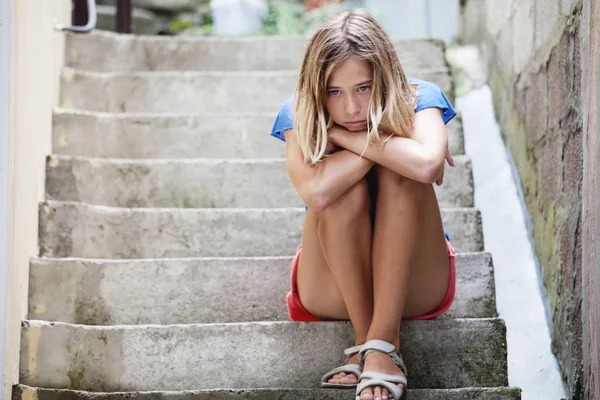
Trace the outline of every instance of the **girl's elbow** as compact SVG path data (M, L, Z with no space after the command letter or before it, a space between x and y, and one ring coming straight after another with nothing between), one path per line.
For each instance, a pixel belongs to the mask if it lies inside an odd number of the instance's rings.
M435 183L440 176L443 168L444 168L444 163L443 165L444 160L440 161L432 158L426 161L422 169L421 178L422 182L425 183L431 184Z
M302 196L305 203L308 208L313 211L317 212L321 212L325 210L329 205L325 195L324 195L322 190L320 190L316 185L306 190L304 196Z
M311 211L320 212L324 211L328 206L327 202L325 200L322 196L315 195L308 197L305 201L306 205Z

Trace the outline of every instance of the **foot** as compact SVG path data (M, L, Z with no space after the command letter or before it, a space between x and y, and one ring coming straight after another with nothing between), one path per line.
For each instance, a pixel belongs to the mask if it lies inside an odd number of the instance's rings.
M391 357L386 354L379 352L373 352L366 355L363 371L374 371L387 374L402 376L404 375L398 366L394 362ZM369 387L363 390L360 395L360 400L387 400L391 398L391 396L386 388L379 386L372 387ZM400 389L404 390L404 384L397 384Z
M343 373L343 372L333 376L333 377L328 380L328 383L337 384L357 384L358 380L358 377L351 373ZM353 364L359 364L358 358L358 354L354 354L344 365Z

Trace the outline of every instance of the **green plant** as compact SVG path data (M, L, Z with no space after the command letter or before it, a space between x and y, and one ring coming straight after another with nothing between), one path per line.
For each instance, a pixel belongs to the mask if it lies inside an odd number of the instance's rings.
M194 27L194 23L192 21L186 20L175 20L177 21L170 22L168 26L168 29L170 33L175 34L190 28Z

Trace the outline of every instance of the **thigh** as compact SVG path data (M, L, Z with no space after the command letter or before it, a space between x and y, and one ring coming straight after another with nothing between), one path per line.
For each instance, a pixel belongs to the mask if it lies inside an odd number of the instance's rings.
M332 319L349 319L348 313L339 288L327 264L318 239L318 213L308 210L306 214L302 237L302 249L299 261L297 275L297 283L300 300L307 311L316 317L323 320Z
M382 190L378 190L378 196L389 196L389 201L393 203L393 208L399 207L405 211L396 214L401 220L395 223L399 230L396 235L379 235L385 242L384 247L391 246L399 249L398 241L408 237L413 244L402 251L410 251L410 272L408 276L407 295L402 318L410 318L423 315L437 308L445 297L449 280L449 258L441 218L441 214L433 186L411 180L379 167L378 171L378 184ZM377 220L389 220L392 215L383 215L385 207L375 210ZM377 204L390 204L387 199ZM395 185L388 188L381 185ZM376 223L375 229L379 229Z
M405 307L404 318L410 318L423 315L432 311L440 305L446 295L450 279L450 262L448 250L442 224L440 209L432 185L427 191L424 203L425 210L420 239L415 249L414 264L410 275L407 298Z

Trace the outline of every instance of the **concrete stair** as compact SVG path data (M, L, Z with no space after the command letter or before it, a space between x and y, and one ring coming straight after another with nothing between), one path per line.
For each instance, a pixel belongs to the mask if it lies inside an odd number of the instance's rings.
M220 323L256 321L283 321L288 319L287 310L283 301L289 289L289 267L292 257L249 257L229 258L206 258L107 260L80 258L57 259L53 258L31 260L29 316L38 320L55 321L89 325ZM496 317L493 270L491 256L485 253L459 253L457 257L457 292L460 293L447 313L439 318L485 318ZM247 290L266 286L270 290Z
M343 362L343 346L353 340L353 331L349 322L331 322L312 324L283 321L216 324L110 326L97 327L32 320L25 323L22 332L21 382L28 385L47 387L67 387L91 391L155 390L166 391L190 389L287 387L292 388L318 388L321 371L328 371L328 366ZM405 362L410 366L411 388L427 388L493 387L507 385L505 327L501 320L480 318L427 321L406 321L401 328Z
M260 208L271 208L283 205L302 207L304 204L291 183L287 171L285 158L255 159L217 159L137 160L93 159L82 157L57 155L48 157L46 191L48 199L66 201L79 201L91 204L119 207L233 208L237 207ZM473 207L473 189L471 163L467 156L456 156L457 168L449 169L444 178L444 186L436 186L436 193L441 207ZM98 187L105 188L99 193Z
M46 257L123 258L205 257L284 256L294 254L301 238L301 231L305 212L303 208L246 208L200 209L120 208L88 205L83 203L47 201L40 206L40 255ZM470 252L483 250L480 213L472 208L442 209L442 219L456 250Z
M292 400L353 398L353 391L319 389L319 378L328 370L344 361L342 350L352 343L353 333L350 322L290 323L284 303L289 286L289 264L301 237L304 209L286 174L284 144L268 134L281 102L292 94L305 38L189 38L137 37L98 32L88 35L69 35L67 50L68 67L62 72L61 107L54 112L53 154L47 157L47 200L40 205L39 257L31 259L28 319L23 321L20 383L13 390L13 400L103 399L215 399ZM444 224L457 251L457 294L450 311L436 320L402 322L402 351L409 370L409 394L413 400L520 400L520 389L508 387L505 325L496 314L492 256L484 252L480 213L473 206L473 185L470 159L465 155L461 121L459 117L449 125L450 148L459 166L447 170L444 186L436 188ZM410 76L434 81L452 97L452 86L441 43L431 40L397 41L396 45Z
M126 113L122 114L95 112L70 109L57 109L54 115L53 138L53 149L56 154L77 155L91 157L143 159L162 158L170 159L191 158L232 158L243 159L285 157L285 146L265 133L270 131L277 112L263 113L203 113L191 115L179 114ZM459 116L448 126L449 136L449 147L452 154L464 154L462 123Z
M297 79L297 71L219 71L121 72L99 73L65 68L62 73L60 103L61 107L113 113L129 112L182 113L215 112L235 112L241 110L249 112L269 112L278 111L283 102L293 94ZM416 76L435 83L447 93L453 92L449 73L432 70L407 70L408 76Z

